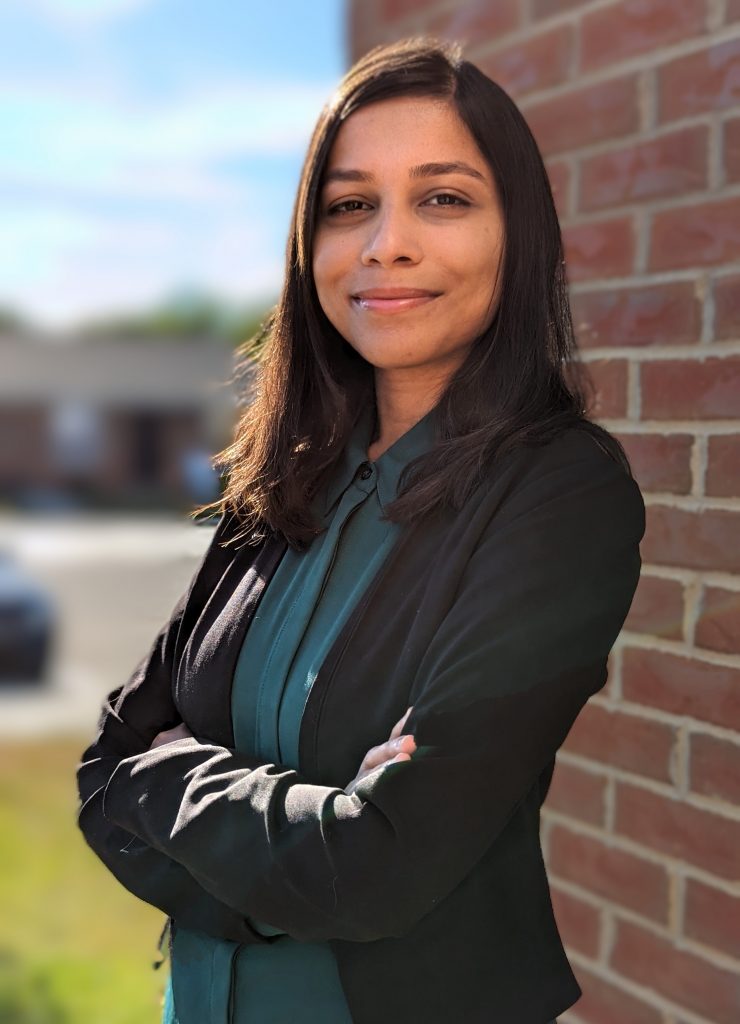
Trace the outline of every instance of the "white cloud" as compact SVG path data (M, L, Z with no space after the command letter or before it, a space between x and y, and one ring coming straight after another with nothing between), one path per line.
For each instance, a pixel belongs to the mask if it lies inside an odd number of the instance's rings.
M30 89L19 82L0 83L0 132L4 141L0 162L0 182L7 198L0 203L0 302L9 302L50 326L63 327L81 318L117 308L135 308L155 302L182 282L195 282L237 302L276 292L280 283L286 232L301 158L315 120L331 88L301 82L228 79L168 100L144 100L103 82L100 88L65 88L51 81L36 81Z
M17 215L4 222L0 255L1 302L9 301L20 306L49 328L65 328L84 318L112 310L139 309L157 302L184 283L195 283L228 300L241 303L277 293L282 275L282 240L277 237L272 222L253 215L242 220L227 216L225 210L217 220L186 223L161 218L93 216L47 205L32 216Z
M0 83L0 127L4 141L0 165L0 180L89 189L94 193L193 198L228 197L233 185L213 167L223 161L264 157L300 158L328 91L320 86L279 81L274 83L244 81L223 83L165 103L144 102L108 95L65 93L63 89L37 83L31 90Z
M130 103L116 107L91 102L64 125L50 120L51 142L62 155L97 148L114 157L198 160L244 155L294 153L303 149L326 95L325 89L303 83L247 81L227 83L178 98L177 102L164 104Z

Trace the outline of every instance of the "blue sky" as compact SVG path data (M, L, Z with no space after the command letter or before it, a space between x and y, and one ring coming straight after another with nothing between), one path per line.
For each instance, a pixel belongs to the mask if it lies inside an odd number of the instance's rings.
M287 0L271 3L230 0L4 0L0 12L3 59L0 69L0 303L14 307L50 329L66 329L87 316L148 307L182 288L197 287L242 304L273 297L279 284L289 217L304 151L316 117L345 69L344 0Z

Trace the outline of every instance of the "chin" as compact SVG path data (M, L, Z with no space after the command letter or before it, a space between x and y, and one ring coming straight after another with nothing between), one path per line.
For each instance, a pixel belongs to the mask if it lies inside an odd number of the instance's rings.
M347 342L362 358L376 369L383 370L394 370L420 368L433 361L420 356L400 356L398 352L390 350L388 346L360 346Z
M394 330L370 337L352 337L347 334L342 334L346 341L364 359L376 366L386 368L420 365L435 361L438 357L433 351L423 350L429 346L415 345L408 337L408 332Z
M415 349L401 351L401 341L394 343L393 339L386 337L382 341L376 340L372 342L367 340L347 342L357 353L377 370L430 370L436 367L439 372L446 374L450 372L464 360L469 346L460 349L446 350L442 348L436 351L426 346L419 346Z

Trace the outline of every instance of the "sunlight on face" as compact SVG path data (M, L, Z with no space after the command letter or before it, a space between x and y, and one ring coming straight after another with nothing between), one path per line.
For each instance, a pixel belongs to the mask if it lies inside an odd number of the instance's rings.
M492 322L500 287L496 282L503 249L504 223L492 174L467 127L448 100L401 97L375 102L350 115L340 129L330 152L320 200L313 254L313 269L319 301L327 317L348 343L375 367L384 370L418 367L446 376L462 362L473 340Z

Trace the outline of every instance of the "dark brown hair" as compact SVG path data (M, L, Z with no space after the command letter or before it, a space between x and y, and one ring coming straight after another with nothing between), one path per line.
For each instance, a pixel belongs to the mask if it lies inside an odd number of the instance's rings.
M387 507L386 518L400 523L413 521L445 505L460 508L490 464L517 446L543 444L568 427L581 426L630 473L628 460L618 439L587 418L584 394L593 387L578 357L569 304L561 235L546 169L532 133L515 103L501 87L462 57L460 46L420 37L373 49L349 70L319 117L303 166L289 234L282 296L259 334L240 350L251 370L246 404L232 443L215 458L225 472L225 488L220 500L200 509L236 514L240 528L233 540L260 541L266 529L281 533L292 546L302 550L324 528L313 519L308 503L332 471L363 407L374 400L374 369L335 329L321 309L312 273L313 238L323 176L331 146L343 121L362 106L396 96L448 98L472 135L494 175L504 216L503 276L499 301L490 327L478 337L437 401L439 433L435 446L404 468L397 499Z

